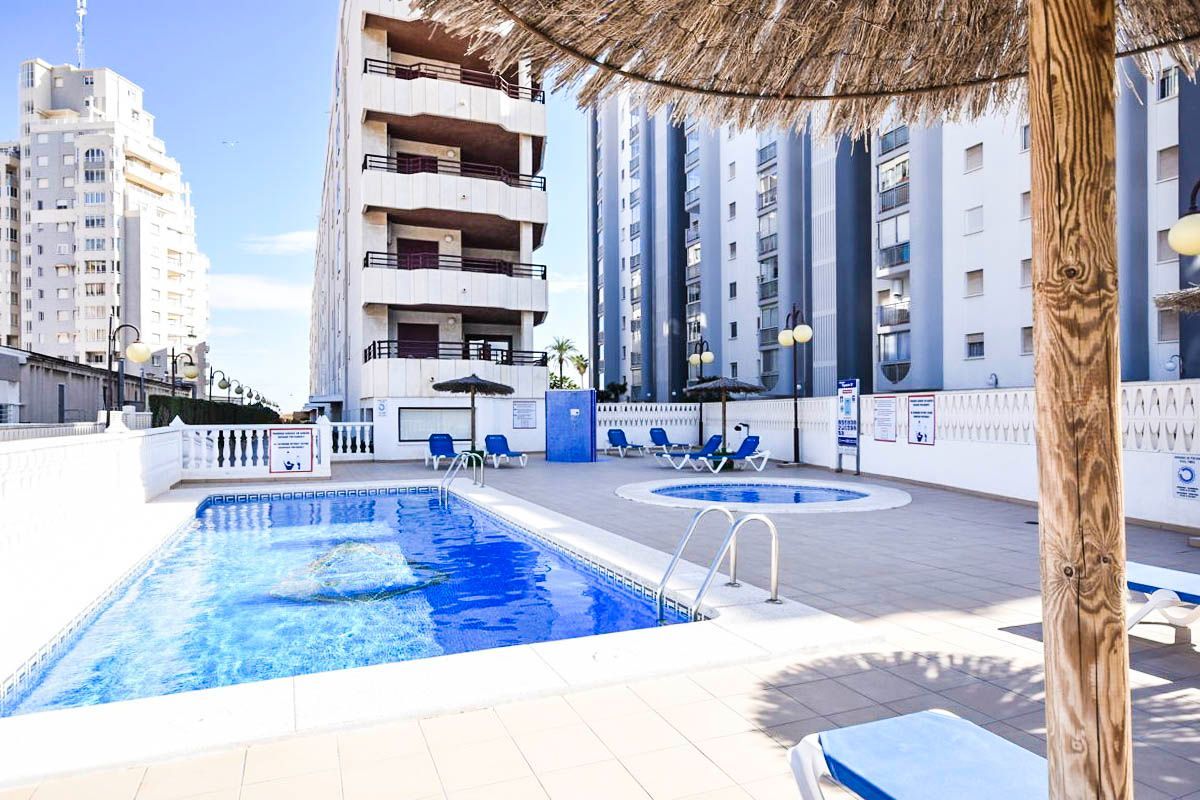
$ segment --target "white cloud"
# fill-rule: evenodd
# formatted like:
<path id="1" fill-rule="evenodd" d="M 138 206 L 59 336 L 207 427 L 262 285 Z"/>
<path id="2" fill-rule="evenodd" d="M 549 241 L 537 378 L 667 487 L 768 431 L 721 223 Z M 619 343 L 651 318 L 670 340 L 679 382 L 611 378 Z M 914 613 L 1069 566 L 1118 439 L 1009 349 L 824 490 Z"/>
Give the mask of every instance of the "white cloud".
<path id="1" fill-rule="evenodd" d="M 582 291 L 587 288 L 587 283 L 586 279 L 578 278 L 551 278 L 549 282 L 549 291 L 554 294 Z"/>
<path id="2" fill-rule="evenodd" d="M 247 252 L 258 255 L 294 255 L 312 253 L 315 247 L 316 239 L 316 230 L 303 230 L 270 235 L 251 236 L 244 240 L 242 246 Z"/>
<path id="3" fill-rule="evenodd" d="M 212 274 L 210 278 L 210 301 L 213 309 L 242 311 L 263 310 L 308 312 L 311 300 L 311 288 L 308 284 L 290 283 L 263 276 L 243 274 Z"/>

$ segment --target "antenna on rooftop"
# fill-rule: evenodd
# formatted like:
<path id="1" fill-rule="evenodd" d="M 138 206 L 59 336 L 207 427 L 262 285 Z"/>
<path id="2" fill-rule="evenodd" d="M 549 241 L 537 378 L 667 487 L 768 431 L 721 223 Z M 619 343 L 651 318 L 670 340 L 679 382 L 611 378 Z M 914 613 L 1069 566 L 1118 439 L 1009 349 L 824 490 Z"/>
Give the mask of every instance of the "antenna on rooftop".
<path id="1" fill-rule="evenodd" d="M 78 35 L 77 42 L 77 59 L 79 68 L 83 68 L 84 64 L 85 30 L 84 23 L 84 19 L 87 13 L 87 0 L 76 0 L 76 11 L 77 21 L 75 27 Z"/>

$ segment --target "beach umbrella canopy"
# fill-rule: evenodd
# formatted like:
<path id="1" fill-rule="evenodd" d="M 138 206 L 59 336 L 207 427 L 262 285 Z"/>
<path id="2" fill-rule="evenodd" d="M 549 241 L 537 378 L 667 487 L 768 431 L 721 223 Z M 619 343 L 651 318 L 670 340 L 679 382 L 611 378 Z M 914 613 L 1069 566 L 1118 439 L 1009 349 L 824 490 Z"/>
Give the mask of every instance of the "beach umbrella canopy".
<path id="1" fill-rule="evenodd" d="M 1125 55 L 1148 77 L 1158 72 L 1158 54 L 1167 54 L 1191 78 L 1200 60 L 1200 0 L 898 0 L 866 3 L 852 0 L 413 0 L 413 7 L 470 40 L 473 48 L 501 69 L 529 63 L 535 78 L 574 90 L 581 106 L 628 89 L 649 113 L 668 108 L 678 122 L 689 117 L 732 127 L 806 128 L 825 135 L 867 135 L 886 125 L 962 121 L 1004 109 L 1029 110 L 1031 145 L 1035 383 L 1049 783 L 1050 797 L 1132 797 L 1132 744 L 1124 590 L 1125 533 L 1122 489 L 1116 222 L 1116 99 L 1119 59 Z"/>
<path id="2" fill-rule="evenodd" d="M 708 396 L 719 394 L 721 405 L 722 427 L 722 446 L 729 449 L 727 439 L 727 399 L 729 394 L 758 393 L 765 391 L 764 387 L 732 378 L 721 377 L 695 384 L 686 388 L 685 392 L 693 395 Z"/>
<path id="3" fill-rule="evenodd" d="M 488 396 L 510 395 L 514 392 L 513 388 L 504 384 L 483 379 L 473 373 L 467 377 L 449 380 L 433 384 L 433 390 L 459 394 L 470 394 L 471 449 L 475 450 L 476 432 L 476 410 L 475 399 L 477 394 Z"/>
<path id="4" fill-rule="evenodd" d="M 1192 287 L 1187 289 L 1157 295 L 1154 299 L 1157 307 L 1164 310 L 1172 310 L 1182 313 L 1200 313 L 1200 287 Z"/>

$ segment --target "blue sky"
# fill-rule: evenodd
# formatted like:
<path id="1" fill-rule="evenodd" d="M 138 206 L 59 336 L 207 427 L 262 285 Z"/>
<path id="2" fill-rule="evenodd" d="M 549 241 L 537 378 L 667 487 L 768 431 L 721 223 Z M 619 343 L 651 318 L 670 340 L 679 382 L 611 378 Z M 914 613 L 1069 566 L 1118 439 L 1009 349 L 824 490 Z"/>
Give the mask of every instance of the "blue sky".
<path id="1" fill-rule="evenodd" d="M 317 227 L 339 0 L 290 0 L 286 4 L 240 0 L 171 1 L 157 0 L 89 0 L 86 66 L 111 68 L 144 87 L 146 108 L 156 117 L 156 130 L 192 185 L 200 248 L 212 259 L 212 363 L 288 408 L 300 408 L 307 396 L 308 341 L 313 232 Z M 539 348 L 556 336 L 571 336 L 581 347 L 586 340 L 586 131 L 584 118 L 571 99 L 560 94 L 549 97 L 549 138 L 545 168 L 552 205 L 546 243 L 534 256 L 550 268 L 551 309 L 547 322 L 536 330 Z M 17 137 L 17 65 L 26 58 L 39 57 L 57 63 L 75 63 L 74 0 L 39 0 L 28 3 L 5 3 L 5 25 L 0 26 L 0 71 L 10 78 L 0 83 L 0 140 Z"/>

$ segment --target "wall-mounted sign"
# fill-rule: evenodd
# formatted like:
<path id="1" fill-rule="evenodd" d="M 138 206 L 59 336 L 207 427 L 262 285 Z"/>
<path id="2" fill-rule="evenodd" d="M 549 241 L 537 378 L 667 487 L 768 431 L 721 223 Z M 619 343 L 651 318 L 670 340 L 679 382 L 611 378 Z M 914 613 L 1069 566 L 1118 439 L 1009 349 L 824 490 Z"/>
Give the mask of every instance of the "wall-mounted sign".
<path id="1" fill-rule="evenodd" d="M 376 404 L 375 413 L 375 418 L 386 418 L 387 414 L 387 400 L 378 400 Z"/>
<path id="2" fill-rule="evenodd" d="M 269 473 L 310 473 L 314 471 L 314 431 L 312 427 L 303 428 L 269 428 Z"/>
<path id="3" fill-rule="evenodd" d="M 514 430 L 529 429 L 536 429 L 537 425 L 537 405 L 536 401 L 530 400 L 515 400 L 512 402 L 513 412 L 513 419 L 512 426 Z"/>
<path id="4" fill-rule="evenodd" d="M 874 397 L 873 418 L 874 440 L 884 442 L 895 442 L 897 438 L 897 404 L 898 400 L 897 396 L 881 395 Z"/>
<path id="5" fill-rule="evenodd" d="M 908 440 L 909 444 L 935 445 L 936 417 L 936 397 L 932 394 L 916 394 L 908 396 Z"/>
<path id="6" fill-rule="evenodd" d="M 1174 460 L 1174 493 L 1176 498 L 1195 500 L 1200 500 L 1200 456 L 1175 455 Z"/>

